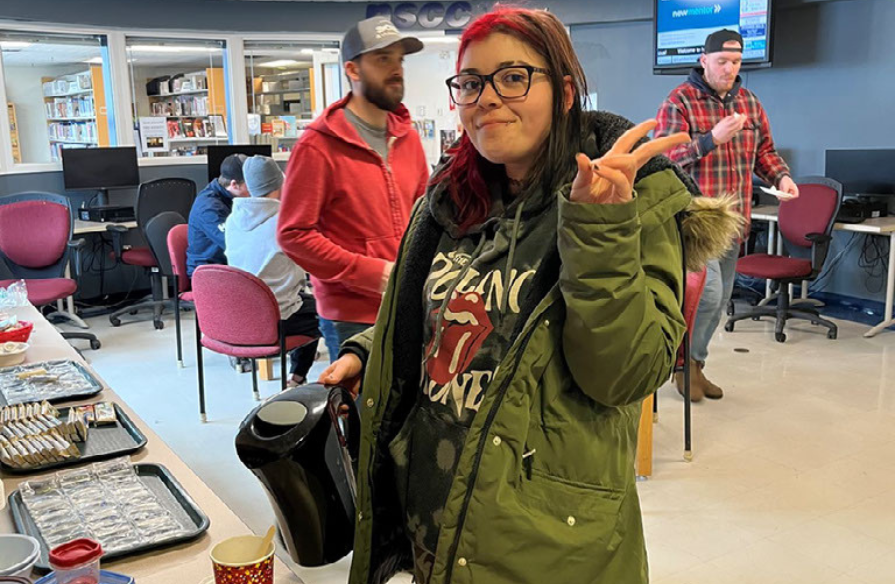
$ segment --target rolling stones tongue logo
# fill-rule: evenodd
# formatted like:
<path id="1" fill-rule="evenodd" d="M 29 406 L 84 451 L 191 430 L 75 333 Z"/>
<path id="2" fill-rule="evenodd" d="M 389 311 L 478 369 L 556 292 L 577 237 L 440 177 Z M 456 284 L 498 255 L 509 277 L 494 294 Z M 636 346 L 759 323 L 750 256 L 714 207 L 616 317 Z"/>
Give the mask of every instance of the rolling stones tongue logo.
<path id="1" fill-rule="evenodd" d="M 426 362 L 426 370 L 429 378 L 439 385 L 447 385 L 457 374 L 466 370 L 481 346 L 494 328 L 485 309 L 485 303 L 480 293 L 471 292 L 459 295 L 454 294 L 445 309 L 442 321 L 443 334 L 437 352 Z M 431 351 L 437 335 L 437 330 L 427 350 L 427 354 Z M 437 310 L 433 312 L 433 317 L 437 317 Z"/>

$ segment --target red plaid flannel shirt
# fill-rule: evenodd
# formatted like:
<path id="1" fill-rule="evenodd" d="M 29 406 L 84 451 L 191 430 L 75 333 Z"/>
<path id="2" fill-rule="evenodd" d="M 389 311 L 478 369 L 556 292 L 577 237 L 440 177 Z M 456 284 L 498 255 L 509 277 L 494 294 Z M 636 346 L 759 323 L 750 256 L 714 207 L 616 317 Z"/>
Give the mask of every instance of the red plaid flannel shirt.
<path id="1" fill-rule="evenodd" d="M 700 77 L 696 81 L 693 76 L 701 74 L 695 71 L 690 79 L 673 90 L 662 104 L 657 115 L 658 125 L 654 132 L 655 138 L 685 131 L 693 138 L 691 142 L 672 149 L 666 155 L 693 176 L 705 196 L 713 197 L 734 194 L 739 198 L 741 211 L 748 222 L 750 218 L 753 182 L 752 172 L 776 187 L 782 177 L 790 174 L 788 166 L 775 149 L 767 116 L 758 98 L 750 90 L 740 87 L 732 92 L 722 101 L 714 91 L 709 90 Z M 719 121 L 736 112 L 747 115 L 747 120 L 742 130 L 728 143 L 706 150 L 712 144 L 706 136 Z"/>

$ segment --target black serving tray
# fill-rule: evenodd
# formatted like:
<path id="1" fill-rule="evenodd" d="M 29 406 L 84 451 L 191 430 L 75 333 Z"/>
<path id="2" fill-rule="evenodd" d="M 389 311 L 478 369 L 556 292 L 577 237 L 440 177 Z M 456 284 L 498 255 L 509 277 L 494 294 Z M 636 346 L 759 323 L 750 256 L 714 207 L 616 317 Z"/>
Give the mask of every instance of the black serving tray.
<path id="1" fill-rule="evenodd" d="M 17 468 L 9 466 L 0 462 L 0 470 L 6 473 L 23 475 L 40 472 L 52 469 L 68 467 L 84 463 L 130 454 L 139 450 L 146 445 L 147 439 L 142 432 L 117 404 L 113 403 L 117 418 L 117 422 L 113 425 L 90 426 L 86 442 L 75 443 L 81 452 L 81 457 L 55 463 L 26 468 Z M 59 408 L 61 419 L 65 419 L 70 408 Z"/>
<path id="2" fill-rule="evenodd" d="M 137 475 L 144 483 L 159 499 L 163 506 L 175 516 L 186 527 L 187 532 L 164 541 L 139 545 L 132 548 L 104 554 L 103 562 L 145 553 L 193 540 L 197 538 L 209 528 L 210 520 L 173 476 L 168 469 L 161 465 L 150 463 L 139 463 L 134 466 Z M 49 550 L 21 497 L 21 492 L 17 489 L 8 496 L 9 506 L 17 532 L 35 537 L 40 542 L 40 557 L 34 567 L 48 572 L 50 568 L 48 560 Z"/>
<path id="3" fill-rule="evenodd" d="M 45 368 L 49 365 L 70 362 L 84 378 L 86 382 L 85 387 L 79 390 L 47 397 L 37 396 L 27 401 L 16 401 L 14 405 L 21 403 L 29 403 L 46 401 L 54 403 L 79 399 L 83 399 L 94 396 L 102 391 L 103 386 L 83 364 L 77 361 L 64 359 L 22 364 L 0 368 L 0 406 L 10 405 L 2 388 L 3 376 L 11 372 L 19 372 L 30 369 Z"/>

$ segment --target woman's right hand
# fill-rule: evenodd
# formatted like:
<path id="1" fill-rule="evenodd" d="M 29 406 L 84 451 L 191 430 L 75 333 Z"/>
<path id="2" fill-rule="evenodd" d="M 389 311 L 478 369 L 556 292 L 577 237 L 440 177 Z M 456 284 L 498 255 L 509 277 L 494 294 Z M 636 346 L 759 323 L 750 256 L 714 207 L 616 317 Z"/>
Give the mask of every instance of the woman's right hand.
<path id="1" fill-rule="evenodd" d="M 346 353 L 328 366 L 321 374 L 318 379 L 318 383 L 326 385 L 339 385 L 349 390 L 355 399 L 358 396 L 361 382 L 361 375 L 363 366 L 359 357 L 352 353 Z"/>

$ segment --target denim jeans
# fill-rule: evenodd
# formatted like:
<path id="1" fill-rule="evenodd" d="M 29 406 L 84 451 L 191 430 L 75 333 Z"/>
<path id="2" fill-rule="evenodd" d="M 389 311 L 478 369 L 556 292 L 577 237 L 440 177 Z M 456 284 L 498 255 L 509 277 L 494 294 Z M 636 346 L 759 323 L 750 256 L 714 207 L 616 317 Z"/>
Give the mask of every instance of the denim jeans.
<path id="1" fill-rule="evenodd" d="M 319 326 L 320 330 L 323 335 L 330 357 L 330 362 L 335 361 L 338 357 L 341 345 L 347 339 L 366 330 L 373 325 L 368 324 L 342 321 L 335 321 L 329 320 L 319 317 Z"/>
<path id="2" fill-rule="evenodd" d="M 692 333 L 691 358 L 696 361 L 705 362 L 708 356 L 708 346 L 713 335 L 726 311 L 726 307 L 732 295 L 736 274 L 736 265 L 740 246 L 736 244 L 719 259 L 709 261 L 707 265 L 707 276 L 705 286 L 697 310 Z"/>

